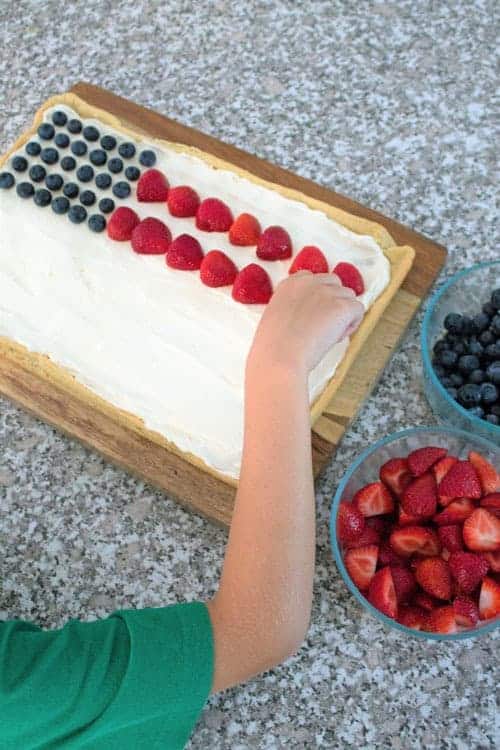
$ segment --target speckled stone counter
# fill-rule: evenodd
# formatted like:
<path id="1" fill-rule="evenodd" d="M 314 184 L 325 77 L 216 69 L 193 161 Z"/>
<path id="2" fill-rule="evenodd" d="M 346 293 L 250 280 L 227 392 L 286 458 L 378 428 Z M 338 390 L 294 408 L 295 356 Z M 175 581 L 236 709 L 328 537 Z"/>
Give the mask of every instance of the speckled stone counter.
<path id="1" fill-rule="evenodd" d="M 308 1 L 186 2 L 83 0 L 71 2 L 0 2 L 0 146 L 4 149 L 29 122 L 35 109 L 48 95 L 66 90 L 80 78 L 94 82 L 365 202 L 447 245 L 450 256 L 443 279 L 461 266 L 499 256 L 494 199 L 494 89 L 495 1 L 487 0 L 452 2 L 360 2 Z M 342 584 L 329 551 L 327 524 L 330 499 L 344 470 L 363 447 L 392 430 L 432 420 L 421 390 L 418 340 L 419 316 L 317 487 L 318 543 L 314 606 L 308 640 L 296 656 L 274 671 L 210 700 L 189 746 L 193 749 L 385 748 L 399 750 L 486 750 L 500 745 L 497 705 L 499 631 L 475 642 L 438 646 L 390 634 L 360 610 Z M 0 400 L 0 618 L 24 617 L 53 628 L 71 617 L 96 618 L 117 608 L 151 606 L 209 596 L 215 588 L 227 535 L 7 402 Z"/>

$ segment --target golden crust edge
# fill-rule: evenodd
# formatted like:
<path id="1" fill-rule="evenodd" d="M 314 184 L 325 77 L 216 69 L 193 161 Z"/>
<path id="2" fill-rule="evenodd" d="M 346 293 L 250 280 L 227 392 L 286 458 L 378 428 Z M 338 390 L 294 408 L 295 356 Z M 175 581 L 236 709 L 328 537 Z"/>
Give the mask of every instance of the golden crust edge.
<path id="1" fill-rule="evenodd" d="M 353 362 L 388 305 L 403 282 L 413 263 L 415 252 L 411 246 L 397 246 L 388 231 L 382 225 L 349 213 L 297 191 L 263 179 L 226 161 L 194 147 L 151 137 L 124 125 L 119 118 L 103 109 L 94 107 L 72 92 L 52 96 L 42 104 L 35 114 L 31 127 L 24 131 L 0 160 L 0 166 L 34 134 L 42 121 L 46 110 L 58 104 L 64 104 L 76 110 L 81 116 L 99 119 L 124 134 L 136 139 L 165 145 L 181 152 L 189 153 L 203 160 L 215 169 L 226 169 L 259 185 L 278 192 L 288 198 L 304 203 L 313 209 L 321 211 L 337 222 L 354 232 L 371 236 L 379 245 L 388 259 L 391 267 L 391 280 L 367 312 L 360 327 L 351 340 L 343 360 L 332 377 L 311 405 L 311 426 L 318 419 L 345 378 Z M 29 351 L 26 347 L 10 339 L 0 337 L 0 348 L 5 354 L 9 353 L 32 372 L 43 371 L 49 381 L 53 381 L 107 415 L 184 459 L 206 472 L 232 486 L 237 486 L 237 480 L 212 468 L 196 455 L 182 450 L 159 433 L 146 428 L 142 419 L 111 404 L 77 381 L 69 370 L 52 362 L 48 356 Z"/>

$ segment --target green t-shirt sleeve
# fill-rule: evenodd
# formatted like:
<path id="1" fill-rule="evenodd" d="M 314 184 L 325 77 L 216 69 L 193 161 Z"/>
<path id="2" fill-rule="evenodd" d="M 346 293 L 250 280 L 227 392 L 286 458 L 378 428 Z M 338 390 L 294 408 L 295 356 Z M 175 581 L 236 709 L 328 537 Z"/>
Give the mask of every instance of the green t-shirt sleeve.
<path id="1" fill-rule="evenodd" d="M 195 602 L 160 608 L 117 611 L 106 619 L 90 622 L 70 621 L 60 630 L 45 631 L 30 623 L 19 621 L 0 622 L 0 750 L 47 750 L 54 748 L 105 750 L 147 748 L 151 750 L 181 750 L 187 741 L 209 694 L 213 675 L 213 639 L 209 615 L 206 604 Z"/>

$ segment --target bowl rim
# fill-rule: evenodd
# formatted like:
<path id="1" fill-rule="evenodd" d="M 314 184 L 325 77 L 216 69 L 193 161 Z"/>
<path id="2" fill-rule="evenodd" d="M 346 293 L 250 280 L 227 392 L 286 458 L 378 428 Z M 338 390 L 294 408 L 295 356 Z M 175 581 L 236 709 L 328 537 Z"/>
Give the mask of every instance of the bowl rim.
<path id="1" fill-rule="evenodd" d="M 469 441 L 473 441 L 482 444 L 484 448 L 499 454 L 500 448 L 483 437 L 455 428 L 437 424 L 403 429 L 379 440 L 364 450 L 349 466 L 342 478 L 333 497 L 330 512 L 329 530 L 330 534 L 330 544 L 337 567 L 345 584 L 358 602 L 371 614 L 388 627 L 406 634 L 423 640 L 440 641 L 458 641 L 480 636 L 492 632 L 500 626 L 500 617 L 477 628 L 453 634 L 441 634 L 413 629 L 403 625 L 393 619 L 388 617 L 370 603 L 355 586 L 348 573 L 343 561 L 336 535 L 336 517 L 339 504 L 346 486 L 353 474 L 366 459 L 370 455 L 377 449 L 395 441 L 415 434 L 432 433 L 443 433 Z"/>
<path id="2" fill-rule="evenodd" d="M 449 395 L 437 376 L 432 365 L 431 356 L 427 343 L 430 325 L 435 309 L 441 298 L 450 288 L 460 280 L 481 270 L 495 266 L 500 266 L 500 260 L 483 262 L 461 270 L 449 278 L 444 284 L 429 300 L 426 306 L 420 333 L 420 343 L 424 372 L 430 378 L 431 384 L 438 392 L 450 409 L 454 410 L 464 419 L 468 420 L 474 430 L 478 429 L 482 432 L 491 432 L 492 436 L 500 436 L 500 425 L 494 425 L 482 419 L 471 414 Z"/>

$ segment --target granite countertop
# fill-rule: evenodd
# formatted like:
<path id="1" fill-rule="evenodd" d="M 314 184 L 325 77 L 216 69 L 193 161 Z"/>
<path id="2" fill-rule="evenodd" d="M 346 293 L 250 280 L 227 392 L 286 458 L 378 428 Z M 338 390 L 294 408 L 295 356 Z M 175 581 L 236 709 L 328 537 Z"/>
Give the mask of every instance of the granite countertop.
<path id="1" fill-rule="evenodd" d="M 42 100 L 82 79 L 99 84 L 375 207 L 448 246 L 450 256 L 443 278 L 465 265 L 499 256 L 494 197 L 495 4 L 492 0 L 368 2 L 257 0 L 234 2 L 137 0 L 133 3 L 89 0 L 68 3 L 7 0 L 0 4 L 0 26 L 3 30 L 0 57 L 0 146 L 3 150 L 28 123 Z M 210 700 L 191 742 L 190 749 L 367 748 L 446 750 L 485 750 L 500 745 L 496 697 L 500 632 L 465 643 L 435 645 L 405 638 L 385 630 L 357 606 L 340 579 L 330 554 L 327 525 L 330 499 L 343 472 L 361 449 L 392 430 L 432 420 L 421 389 L 417 317 L 374 393 L 347 434 L 317 489 L 318 545 L 312 625 L 306 643 L 296 656 L 268 674 Z M 9 403 L 0 399 L 0 618 L 28 617 L 47 627 L 59 626 L 70 617 L 89 618 L 107 615 L 115 608 L 152 606 L 211 595 L 220 572 L 226 534 Z"/>

